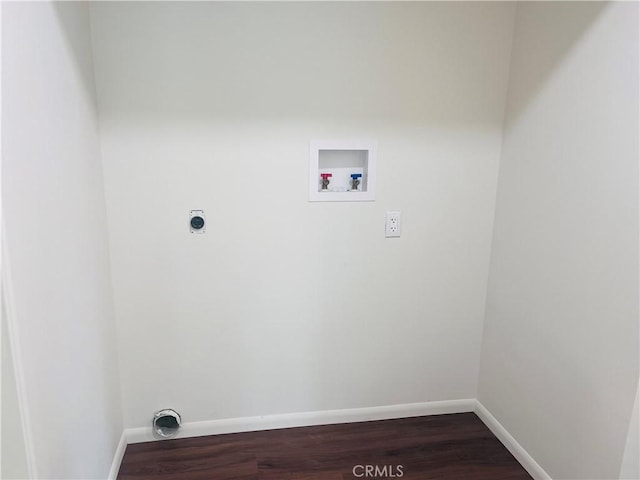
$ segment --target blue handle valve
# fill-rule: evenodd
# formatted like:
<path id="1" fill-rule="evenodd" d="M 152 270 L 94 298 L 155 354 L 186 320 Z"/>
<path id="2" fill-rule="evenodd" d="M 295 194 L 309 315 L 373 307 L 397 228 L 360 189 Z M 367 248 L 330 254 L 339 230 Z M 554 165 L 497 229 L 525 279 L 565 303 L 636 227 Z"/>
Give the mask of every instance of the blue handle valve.
<path id="1" fill-rule="evenodd" d="M 360 173 L 353 173 L 355 174 L 351 174 L 351 183 L 352 189 L 353 191 L 357 191 L 360 184 L 360 179 L 363 175 Z"/>

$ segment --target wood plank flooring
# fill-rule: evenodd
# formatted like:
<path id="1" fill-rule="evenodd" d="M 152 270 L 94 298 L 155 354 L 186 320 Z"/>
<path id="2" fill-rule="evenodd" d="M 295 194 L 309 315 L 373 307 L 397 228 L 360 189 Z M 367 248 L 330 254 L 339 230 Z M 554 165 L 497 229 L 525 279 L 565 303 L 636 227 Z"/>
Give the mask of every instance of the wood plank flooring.
<path id="1" fill-rule="evenodd" d="M 122 480 L 339 480 L 398 478 L 405 480 L 509 480 L 532 479 L 527 473 L 474 413 L 464 413 L 368 422 L 285 429 L 222 435 L 133 444 L 127 446 L 118 478 Z"/>

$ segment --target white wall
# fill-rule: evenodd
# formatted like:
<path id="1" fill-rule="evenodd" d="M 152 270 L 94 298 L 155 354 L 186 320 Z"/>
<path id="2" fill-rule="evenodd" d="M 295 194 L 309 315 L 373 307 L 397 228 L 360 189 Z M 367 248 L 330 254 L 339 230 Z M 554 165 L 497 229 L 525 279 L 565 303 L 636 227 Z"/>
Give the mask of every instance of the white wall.
<path id="1" fill-rule="evenodd" d="M 99 104 L 126 427 L 147 426 L 154 409 L 171 406 L 180 411 L 186 421 L 475 397 L 493 214 L 514 8 L 510 3 L 95 3 L 90 6 Z M 308 141 L 312 138 L 364 138 L 379 141 L 376 203 L 311 204 L 307 202 Z M 401 209 L 404 221 L 401 239 L 384 239 L 383 218 L 386 209 Z M 191 235 L 187 225 L 189 209 L 204 209 L 209 223 L 206 235 Z"/>
<path id="2" fill-rule="evenodd" d="M 89 34 L 89 12 L 87 3 L 6 3 L 2 5 L 3 136 L 2 151 L 2 203 L 10 265 L 9 277 L 13 293 L 9 320 L 17 329 L 22 377 L 17 379 L 25 394 L 37 478 L 106 478 L 122 428 L 111 283 L 106 230 L 105 207 Z"/>
<path id="3" fill-rule="evenodd" d="M 632 480 L 640 478 L 640 406 L 639 402 L 640 388 L 636 392 L 635 399 L 629 423 L 629 427 L 620 472 L 620 479 L 625 479 Z"/>
<path id="4" fill-rule="evenodd" d="M 24 433 L 19 403 L 13 359 L 7 326 L 7 319 L 4 301 L 0 304 L 2 309 L 1 326 L 2 347 L 1 380 L 1 430 L 0 443 L 1 447 L 0 454 L 0 479 L 23 479 L 28 478 L 28 469 Z"/>
<path id="5" fill-rule="evenodd" d="M 479 389 L 479 399 L 554 479 L 618 478 L 638 377 L 638 3 L 520 3 L 517 12 L 503 150 L 501 161 Z"/>

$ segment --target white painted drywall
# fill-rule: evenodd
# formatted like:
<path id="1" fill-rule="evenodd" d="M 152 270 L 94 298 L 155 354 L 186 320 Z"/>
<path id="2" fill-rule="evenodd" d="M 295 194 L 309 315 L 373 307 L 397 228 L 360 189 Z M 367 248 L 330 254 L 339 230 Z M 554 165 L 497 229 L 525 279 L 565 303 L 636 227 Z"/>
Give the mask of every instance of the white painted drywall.
<path id="1" fill-rule="evenodd" d="M 9 278 L 13 293 L 11 319 L 17 330 L 23 385 L 26 398 L 22 406 L 28 410 L 36 478 L 106 478 L 122 429 L 121 401 L 118 381 L 115 328 L 106 227 L 104 193 L 100 158 L 87 3 L 20 3 L 4 2 L 2 18 L 2 98 L 2 191 L 3 217 L 10 262 Z"/>
<path id="2" fill-rule="evenodd" d="M 638 378 L 638 22 L 638 3 L 520 2 L 516 17 L 503 150 L 501 160 L 478 399 L 554 479 L 611 479 L 619 474 Z"/>
<path id="3" fill-rule="evenodd" d="M 374 406 L 475 397 L 514 8 L 509 3 L 210 3 L 186 2 L 116 3 L 92 3 L 91 14 L 126 427 L 146 426 L 156 408 L 175 407 L 187 422 L 258 415 Z M 308 203 L 307 182 L 309 139 L 374 139 L 378 141 L 377 201 L 371 203 Z M 384 239 L 384 213 L 389 208 L 403 211 L 403 237 Z M 206 235 L 189 234 L 189 210 L 204 209 L 208 223 Z"/>
<path id="4" fill-rule="evenodd" d="M 21 418 L 14 366 L 7 328 L 7 319 L 4 301 L 0 304 L 2 309 L 1 326 L 2 347 L 1 392 L 1 432 L 0 443 L 1 447 L 0 456 L 0 479 L 28 479 L 28 472 L 24 434 Z"/>
<path id="5" fill-rule="evenodd" d="M 631 417 L 629 423 L 627 438 L 622 462 L 620 470 L 620 479 L 633 480 L 640 478 L 640 406 L 639 401 L 640 389 L 637 389 Z"/>

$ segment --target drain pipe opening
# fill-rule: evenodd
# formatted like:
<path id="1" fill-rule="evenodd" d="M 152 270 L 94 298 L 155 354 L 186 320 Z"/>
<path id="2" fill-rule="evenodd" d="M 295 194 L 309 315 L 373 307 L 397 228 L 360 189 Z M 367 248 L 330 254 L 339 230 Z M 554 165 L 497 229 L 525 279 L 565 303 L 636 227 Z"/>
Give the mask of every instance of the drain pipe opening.
<path id="1" fill-rule="evenodd" d="M 181 424 L 181 417 L 174 409 L 164 409 L 155 413 L 153 419 L 153 430 L 156 435 L 163 438 L 169 438 L 175 436 Z"/>

